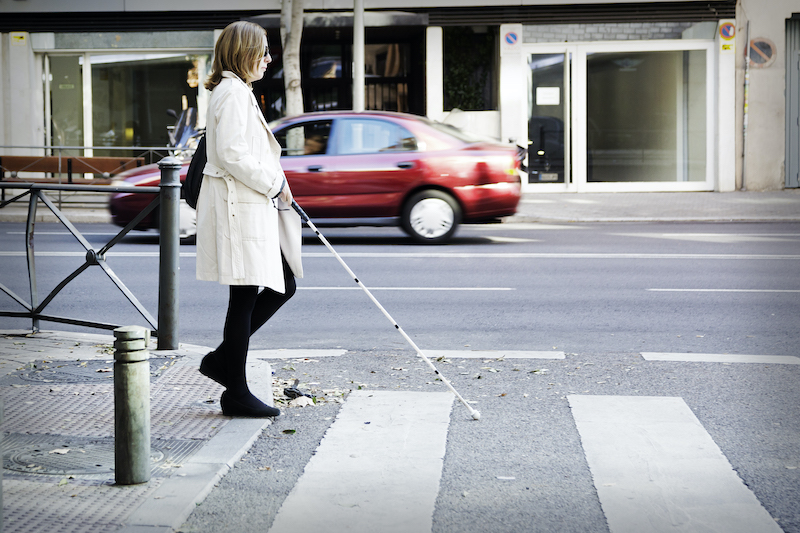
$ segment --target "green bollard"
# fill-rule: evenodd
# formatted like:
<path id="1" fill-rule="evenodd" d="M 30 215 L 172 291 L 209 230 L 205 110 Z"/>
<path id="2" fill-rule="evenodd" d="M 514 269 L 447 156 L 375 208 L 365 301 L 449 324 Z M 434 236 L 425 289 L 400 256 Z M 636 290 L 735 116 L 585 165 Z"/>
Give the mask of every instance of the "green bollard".
<path id="1" fill-rule="evenodd" d="M 115 479 L 117 484 L 127 485 L 149 482 L 151 472 L 150 457 L 150 377 L 147 346 L 149 331 L 145 328 L 137 326 L 125 326 L 114 330 L 115 340 L 114 387 L 115 422 Z"/>

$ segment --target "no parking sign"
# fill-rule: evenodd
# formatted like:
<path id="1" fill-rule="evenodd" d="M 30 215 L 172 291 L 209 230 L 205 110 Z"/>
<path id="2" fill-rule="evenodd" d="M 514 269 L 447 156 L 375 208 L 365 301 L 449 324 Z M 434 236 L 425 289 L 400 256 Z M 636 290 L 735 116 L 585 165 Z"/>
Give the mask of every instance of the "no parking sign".
<path id="1" fill-rule="evenodd" d="M 719 25 L 720 47 L 720 54 L 730 54 L 735 53 L 735 44 L 736 28 L 734 23 L 730 21 L 724 21 Z"/>

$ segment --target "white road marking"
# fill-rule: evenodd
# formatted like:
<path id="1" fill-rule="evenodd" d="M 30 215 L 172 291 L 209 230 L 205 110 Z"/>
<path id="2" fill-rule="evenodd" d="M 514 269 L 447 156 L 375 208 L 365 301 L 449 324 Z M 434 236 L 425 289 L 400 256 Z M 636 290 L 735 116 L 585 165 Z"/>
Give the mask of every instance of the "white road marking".
<path id="1" fill-rule="evenodd" d="M 435 502 L 438 494 L 453 397 L 451 393 L 367 391 L 361 390 L 350 394 L 297 482 L 279 510 L 269 531 L 277 533 L 318 533 L 329 531 L 406 533 L 431 531 Z"/>
<path id="2" fill-rule="evenodd" d="M 543 242 L 539 239 L 517 238 L 513 237 L 493 236 L 485 237 L 492 242 L 499 243 L 522 243 L 539 242 Z"/>
<path id="3" fill-rule="evenodd" d="M 617 233 L 618 236 L 656 238 L 674 240 L 681 240 L 701 242 L 732 244 L 748 242 L 779 242 L 796 241 L 800 235 L 796 234 L 733 234 L 711 233 Z"/>
<path id="4" fill-rule="evenodd" d="M 249 350 L 249 356 L 256 358 L 299 359 L 313 359 L 323 357 L 337 357 L 345 354 L 348 350 L 340 349 L 268 349 L 266 350 Z"/>
<path id="5" fill-rule="evenodd" d="M 658 288 L 650 288 L 646 291 L 659 292 L 708 292 L 731 293 L 800 293 L 800 290 L 790 289 L 680 289 Z"/>
<path id="6" fill-rule="evenodd" d="M 338 254 L 342 257 L 355 258 L 421 259 L 434 258 L 462 259 L 467 258 L 500 259 L 647 259 L 663 260 L 667 259 L 694 260 L 800 260 L 800 254 L 771 254 L 653 254 L 631 253 L 498 253 L 418 252 L 344 252 Z M 80 257 L 85 256 L 85 252 L 77 251 L 36 251 L 35 256 L 74 257 Z M 109 257 L 158 257 L 159 252 L 120 252 L 112 251 L 105 254 Z M 303 252 L 303 258 L 333 258 L 332 254 L 328 252 Z M 0 257 L 24 256 L 26 252 L 22 251 L 14 252 L 0 251 Z M 196 257 L 196 252 L 181 252 L 179 257 Z"/>
<path id="7" fill-rule="evenodd" d="M 646 360 L 651 361 L 696 362 L 727 363 L 750 363 L 773 364 L 786 364 L 795 365 L 800 364 L 800 357 L 792 356 L 768 355 L 725 354 L 682 353 L 641 352 L 641 356 Z"/>
<path id="8" fill-rule="evenodd" d="M 576 423 L 598 495 L 611 533 L 723 531 L 727 533 L 782 532 L 774 520 L 734 471 L 728 461 L 681 397 L 638 397 L 569 395 L 568 400 Z"/>
<path id="9" fill-rule="evenodd" d="M 72 233 L 68 231 L 35 231 L 35 235 L 72 235 Z M 115 236 L 119 233 L 99 232 L 81 232 L 82 235 L 99 236 Z M 24 235 L 27 233 L 23 231 L 9 231 L 5 234 L 12 235 Z"/>
<path id="10" fill-rule="evenodd" d="M 516 288 L 496 287 L 367 287 L 371 291 L 377 290 L 394 291 L 512 291 Z M 364 290 L 358 286 L 336 287 L 313 286 L 309 287 L 298 286 L 297 290 Z"/>
<path id="11" fill-rule="evenodd" d="M 422 350 L 425 355 L 432 358 L 438 358 L 442 357 L 448 359 L 456 358 L 481 359 L 565 359 L 565 352 L 561 351 L 526 351 L 504 350 Z"/>

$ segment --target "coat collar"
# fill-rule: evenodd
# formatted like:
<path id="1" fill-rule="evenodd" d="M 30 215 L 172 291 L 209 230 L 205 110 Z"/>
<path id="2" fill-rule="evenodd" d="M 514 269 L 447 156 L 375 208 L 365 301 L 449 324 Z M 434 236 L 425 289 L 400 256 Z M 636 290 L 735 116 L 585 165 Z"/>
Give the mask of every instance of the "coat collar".
<path id="1" fill-rule="evenodd" d="M 251 100 L 252 105 L 257 109 L 257 113 L 263 126 L 269 131 L 268 125 L 264 116 L 258 104 L 252 91 L 252 86 L 245 83 L 241 78 L 231 71 L 226 70 L 222 72 L 222 77 L 237 80 L 242 83 L 248 86 L 250 90 Z"/>

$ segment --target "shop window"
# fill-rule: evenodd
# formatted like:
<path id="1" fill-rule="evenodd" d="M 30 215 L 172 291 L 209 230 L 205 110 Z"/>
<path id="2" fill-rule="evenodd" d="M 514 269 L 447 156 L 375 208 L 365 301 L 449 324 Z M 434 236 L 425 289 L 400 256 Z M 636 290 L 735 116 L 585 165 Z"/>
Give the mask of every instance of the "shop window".
<path id="1" fill-rule="evenodd" d="M 171 142 L 167 127 L 174 124 L 176 115 L 189 108 L 197 108 L 198 127 L 204 127 L 208 93 L 203 86 L 210 64 L 210 56 L 206 54 L 129 54 L 122 53 L 73 56 L 50 56 L 51 144 L 58 145 L 109 147 L 142 146 L 152 147 L 166 146 Z M 91 98 L 89 102 L 84 101 L 82 82 L 85 57 L 89 57 L 91 73 Z M 91 134 L 85 131 L 83 123 L 84 105 L 91 105 Z M 93 155 L 111 155 L 111 151 L 97 149 Z"/>
<path id="2" fill-rule="evenodd" d="M 587 93 L 588 117 L 587 130 L 588 154 L 587 182 L 620 182 L 649 181 L 653 182 L 686 181 L 701 182 L 706 180 L 706 121 L 706 50 L 679 51 L 587 53 Z"/>

